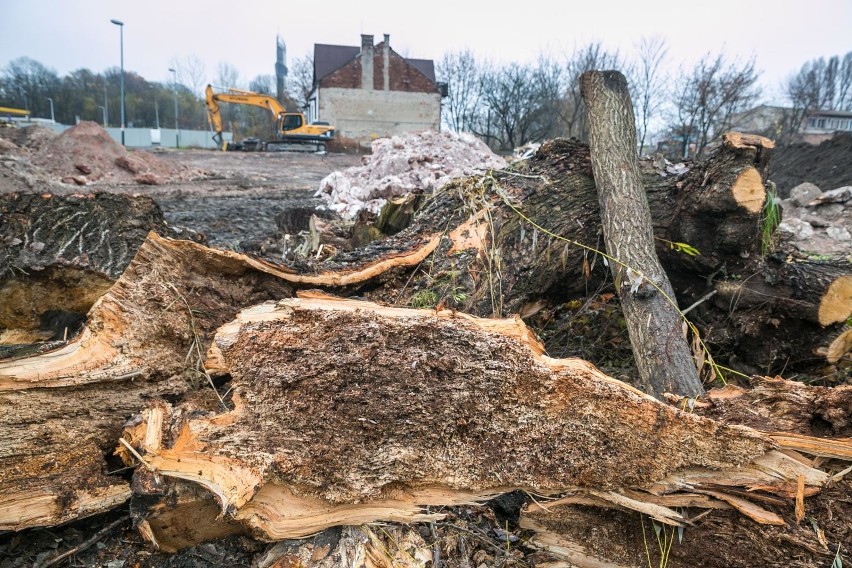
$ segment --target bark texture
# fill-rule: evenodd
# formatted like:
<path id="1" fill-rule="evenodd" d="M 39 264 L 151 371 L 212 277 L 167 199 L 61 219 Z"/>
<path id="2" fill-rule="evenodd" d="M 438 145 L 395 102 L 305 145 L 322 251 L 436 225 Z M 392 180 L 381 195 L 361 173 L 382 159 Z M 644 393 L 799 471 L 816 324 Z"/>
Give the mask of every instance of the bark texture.
<path id="1" fill-rule="evenodd" d="M 667 391 L 696 397 L 704 392 L 692 354 L 683 332 L 683 321 L 677 308 L 675 293 L 655 252 L 651 216 L 637 163 L 634 117 L 626 80 L 621 73 L 614 71 L 588 71 L 581 76 L 581 89 L 589 114 L 592 165 L 600 202 L 603 233 L 609 255 L 615 259 L 610 266 L 625 317 L 641 382 L 658 397 Z"/>

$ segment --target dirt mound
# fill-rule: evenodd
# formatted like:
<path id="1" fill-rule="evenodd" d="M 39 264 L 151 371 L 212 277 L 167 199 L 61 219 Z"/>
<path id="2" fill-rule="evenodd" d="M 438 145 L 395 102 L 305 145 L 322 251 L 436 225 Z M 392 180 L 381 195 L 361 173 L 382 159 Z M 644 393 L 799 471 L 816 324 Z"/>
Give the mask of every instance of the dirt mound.
<path id="1" fill-rule="evenodd" d="M 438 189 L 454 178 L 468 176 L 489 169 L 500 169 L 506 166 L 506 161 L 493 153 L 483 142 L 472 135 L 447 132 L 426 131 L 378 139 L 372 143 L 372 154 L 364 158 L 364 165 L 349 168 L 342 172 L 334 172 L 322 180 L 316 196 L 325 198 L 330 207 L 346 218 L 353 219 L 363 208 L 377 214 L 389 198 L 418 191 L 430 192 Z"/>
<path id="2" fill-rule="evenodd" d="M 783 198 L 789 197 L 791 189 L 804 182 L 812 182 L 824 190 L 830 190 L 838 187 L 852 185 L 852 134 L 842 133 L 818 145 L 799 143 L 778 147 L 770 160 L 768 178 L 776 183 L 779 196 Z"/>
<path id="3" fill-rule="evenodd" d="M 0 130 L 0 138 L 17 146 L 35 152 L 39 152 L 58 136 L 56 132 L 48 128 L 36 125 L 24 128 L 12 128 Z"/>
<path id="4" fill-rule="evenodd" d="M 145 151 L 129 151 L 114 141 L 101 126 L 93 122 L 84 121 L 67 130 L 37 151 L 33 158 L 33 162 L 64 182 L 82 185 L 100 181 L 110 181 L 120 183 L 139 183 L 149 185 L 157 185 L 170 181 L 177 181 L 199 176 L 201 172 L 193 171 L 177 163 L 165 161 Z"/>
<path id="5" fill-rule="evenodd" d="M 129 151 L 121 145 L 115 142 L 101 126 L 94 122 L 84 121 L 58 135 L 46 128 L 37 126 L 20 129 L 11 129 L 3 133 L 0 155 L 15 156 L 18 160 L 13 169 L 11 161 L 7 160 L 2 164 L 7 171 L 2 173 L 7 179 L 27 177 L 21 180 L 24 185 L 31 186 L 29 179 L 39 173 L 51 180 L 74 185 L 88 185 L 94 183 L 105 183 L 159 185 L 170 182 L 189 180 L 205 177 L 205 172 L 168 160 L 164 160 L 150 153 L 140 150 Z"/>

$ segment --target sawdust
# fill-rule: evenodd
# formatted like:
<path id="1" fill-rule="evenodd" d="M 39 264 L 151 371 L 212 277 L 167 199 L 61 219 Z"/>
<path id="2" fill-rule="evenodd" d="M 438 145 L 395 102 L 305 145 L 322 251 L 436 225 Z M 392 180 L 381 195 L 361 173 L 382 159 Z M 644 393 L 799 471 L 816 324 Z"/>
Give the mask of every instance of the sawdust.
<path id="1" fill-rule="evenodd" d="M 472 135 L 464 133 L 425 131 L 418 133 L 410 133 L 375 140 L 372 144 L 372 155 L 364 158 L 363 165 L 351 167 L 343 171 L 335 171 L 322 180 L 316 195 L 325 199 L 331 208 L 347 219 L 353 219 L 361 210 L 366 209 L 377 214 L 389 198 L 414 192 L 432 192 L 439 189 L 453 179 L 480 173 L 488 169 L 503 169 L 506 165 L 505 160 L 492 152 L 483 142 Z"/>

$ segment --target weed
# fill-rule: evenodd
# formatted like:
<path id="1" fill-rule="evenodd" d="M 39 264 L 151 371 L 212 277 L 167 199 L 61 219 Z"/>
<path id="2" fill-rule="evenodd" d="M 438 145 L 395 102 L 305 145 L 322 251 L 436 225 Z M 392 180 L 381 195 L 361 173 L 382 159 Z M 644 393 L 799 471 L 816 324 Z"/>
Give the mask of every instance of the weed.
<path id="1" fill-rule="evenodd" d="M 414 308 L 425 309 L 433 308 L 438 305 L 439 298 L 437 293 L 431 289 L 425 289 L 419 291 L 411 296 L 409 300 L 409 305 Z"/>
<path id="2" fill-rule="evenodd" d="M 761 244 L 761 255 L 765 256 L 772 251 L 774 246 L 772 241 L 772 237 L 781 220 L 781 214 L 778 200 L 776 187 L 774 183 L 770 181 L 765 202 L 763 208 L 760 224 Z"/>
<path id="3" fill-rule="evenodd" d="M 656 537 L 659 555 L 659 559 L 658 568 L 667 568 L 670 558 L 670 552 L 675 539 L 675 535 L 677 534 L 679 542 L 682 541 L 682 527 L 671 527 L 670 532 L 666 525 L 659 524 L 652 519 L 651 522 Z M 643 543 L 645 548 L 646 558 L 649 568 L 654 568 L 651 558 L 651 553 L 648 544 L 644 522 L 644 515 L 640 514 L 640 521 L 642 528 Z"/>

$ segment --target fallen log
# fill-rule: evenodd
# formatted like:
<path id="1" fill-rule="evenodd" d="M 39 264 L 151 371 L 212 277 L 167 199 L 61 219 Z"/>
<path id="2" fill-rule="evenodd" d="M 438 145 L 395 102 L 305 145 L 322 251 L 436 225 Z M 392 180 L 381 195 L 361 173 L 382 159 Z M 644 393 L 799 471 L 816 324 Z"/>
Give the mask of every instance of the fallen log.
<path id="1" fill-rule="evenodd" d="M 314 280 L 239 254 L 151 235 L 120 279 L 92 310 L 87 331 L 62 351 L 0 364 L 0 397 L 4 406 L 22 411 L 4 414 L 0 458 L 1 526 L 6 530 L 55 524 L 108 509 L 129 496 L 127 483 L 105 475 L 104 456 L 118 429 L 153 396 L 175 400 L 189 384 L 228 373 L 236 394 L 224 414 L 215 398 L 195 398 L 174 407 L 160 402 L 127 423 L 127 439 L 146 465 L 134 474 L 132 510 L 144 535 L 167 551 L 228 534 L 249 532 L 267 539 L 306 534 L 339 523 L 385 519 L 409 521 L 431 517 L 420 505 L 472 502 L 517 487 L 548 493 L 579 492 L 621 508 L 626 503 L 664 522 L 683 523 L 681 512 L 656 501 L 658 492 L 694 504 L 696 496 L 671 496 L 684 483 L 712 487 L 726 481 L 725 496 L 741 485 L 758 484 L 790 501 L 790 487 L 804 474 L 808 494 L 825 485 L 823 466 L 804 466 L 774 448 L 845 455 L 845 445 L 818 446 L 800 438 L 783 438 L 698 418 L 666 406 L 606 376 L 585 362 L 548 359 L 530 331 L 516 320 L 478 320 L 451 310 L 411 310 L 377 307 L 366 303 L 307 298 L 248 310 L 223 328 L 207 360 L 206 375 L 186 356 L 208 344 L 216 327 L 233 318 L 233 306 L 291 296 L 295 287 L 314 285 Z M 374 273 L 367 268 L 332 279 L 368 282 Z M 412 260 L 404 254 L 396 257 L 397 268 Z M 740 466 L 759 459 L 760 470 Z M 772 520 L 762 506 L 752 512 Z"/>
<path id="2" fill-rule="evenodd" d="M 615 507 L 640 511 L 662 523 L 680 525 L 688 521 L 675 507 L 734 503 L 737 509 L 760 523 L 784 524 L 779 516 L 737 495 L 736 489 L 760 486 L 763 493 L 788 500 L 800 475 L 809 495 L 826 485 L 829 475 L 777 451 L 788 447 L 852 461 L 852 443 L 833 439 L 818 448 L 803 437 L 792 441 L 738 426 L 724 425 L 675 409 L 605 375 L 584 361 L 550 359 L 520 320 L 483 320 L 449 310 L 410 310 L 310 294 L 297 299 L 266 303 L 245 310 L 218 331 L 207 358 L 208 372 L 232 377 L 234 409 L 195 418 L 189 405 L 175 408 L 160 403 L 149 408 L 141 422 L 126 431 L 127 461 L 142 460 L 145 478 L 176 478 L 183 481 L 148 493 L 136 516 L 150 542 L 168 551 L 187 545 L 185 514 L 205 502 L 210 518 L 191 521 L 217 534 L 238 526 L 264 541 L 303 537 L 330 526 L 378 521 L 414 522 L 436 518 L 422 507 L 458 505 L 517 489 L 545 495 L 569 492 Z M 192 485 L 203 486 L 216 501 L 199 493 Z"/>
<path id="3" fill-rule="evenodd" d="M 95 303 L 82 334 L 60 349 L 27 358 L 0 361 L 0 406 L 12 410 L 0 414 L 0 530 L 18 530 L 35 526 L 50 526 L 108 510 L 130 497 L 130 487 L 124 478 L 106 473 L 121 468 L 118 461 L 108 459 L 126 420 L 139 412 L 148 397 L 176 397 L 207 380 L 199 365 L 212 331 L 233 317 L 239 306 L 292 295 L 292 288 L 280 279 L 252 269 L 248 265 L 191 242 L 163 239 L 151 234 L 117 282 Z"/>

